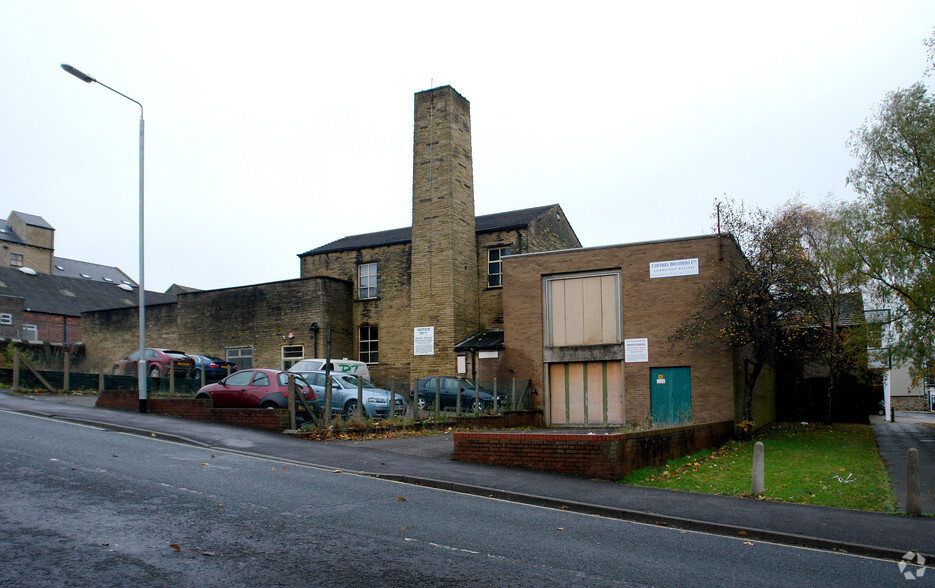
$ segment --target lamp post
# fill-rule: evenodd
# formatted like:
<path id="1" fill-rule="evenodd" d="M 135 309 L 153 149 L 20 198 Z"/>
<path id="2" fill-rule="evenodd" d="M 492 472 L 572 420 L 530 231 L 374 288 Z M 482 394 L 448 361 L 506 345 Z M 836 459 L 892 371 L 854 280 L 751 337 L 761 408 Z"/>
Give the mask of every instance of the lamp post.
<path id="1" fill-rule="evenodd" d="M 141 103 L 67 64 L 61 64 L 62 69 L 68 73 L 87 83 L 96 83 L 133 102 L 140 107 L 139 156 L 139 293 L 139 349 L 138 368 L 139 412 L 147 413 L 147 390 L 145 350 L 145 297 L 144 274 L 144 126 L 143 107 Z"/>

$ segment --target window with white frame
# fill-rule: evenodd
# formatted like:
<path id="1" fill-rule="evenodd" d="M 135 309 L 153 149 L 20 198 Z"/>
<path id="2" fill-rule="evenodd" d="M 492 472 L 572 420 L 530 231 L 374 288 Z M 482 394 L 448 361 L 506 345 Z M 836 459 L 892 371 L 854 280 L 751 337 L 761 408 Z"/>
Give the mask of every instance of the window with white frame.
<path id="1" fill-rule="evenodd" d="M 304 345 L 291 345 L 282 347 L 282 369 L 287 370 L 293 365 L 304 358 Z"/>
<path id="2" fill-rule="evenodd" d="M 358 275 L 359 279 L 358 298 L 362 300 L 365 299 L 373 299 L 377 298 L 377 263 L 366 263 L 358 266 Z"/>
<path id="3" fill-rule="evenodd" d="M 12 314 L 6 313 L 0 313 L 0 325 L 12 325 L 13 321 L 12 320 Z"/>
<path id="4" fill-rule="evenodd" d="M 502 257 L 512 254 L 510 247 L 501 247 L 488 249 L 488 287 L 502 287 L 503 283 L 502 276 Z"/>
<path id="5" fill-rule="evenodd" d="M 38 329 L 37 325 L 31 324 L 24 324 L 24 339 L 28 341 L 39 341 L 38 333 Z"/>
<path id="6" fill-rule="evenodd" d="M 364 325 L 359 328 L 359 360 L 369 364 L 378 363 L 378 328 L 374 325 Z"/>
<path id="7" fill-rule="evenodd" d="M 21 267 L 24 265 L 23 254 L 11 253 L 10 258 L 10 265 L 14 267 Z"/>

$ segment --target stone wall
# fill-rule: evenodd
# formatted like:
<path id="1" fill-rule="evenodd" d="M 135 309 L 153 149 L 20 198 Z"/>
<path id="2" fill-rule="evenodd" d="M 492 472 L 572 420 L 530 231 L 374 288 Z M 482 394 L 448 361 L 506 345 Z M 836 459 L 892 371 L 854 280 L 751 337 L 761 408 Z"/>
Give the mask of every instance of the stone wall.
<path id="1" fill-rule="evenodd" d="M 292 280 L 243 287 L 179 294 L 177 303 L 146 306 L 147 347 L 168 348 L 223 357 L 227 348 L 248 347 L 253 348 L 253 367 L 282 368 L 282 347 L 300 345 L 306 348 L 306 357 L 312 357 L 315 343 L 310 327 L 312 321 L 319 324 L 319 352 L 323 354 L 328 328 L 332 328 L 332 357 L 355 357 L 353 325 L 351 314 L 350 282 L 330 278 L 312 278 Z M 107 370 L 113 362 L 138 348 L 138 312 L 136 307 L 84 313 L 82 317 L 84 337 L 88 357 L 98 359 Z"/>

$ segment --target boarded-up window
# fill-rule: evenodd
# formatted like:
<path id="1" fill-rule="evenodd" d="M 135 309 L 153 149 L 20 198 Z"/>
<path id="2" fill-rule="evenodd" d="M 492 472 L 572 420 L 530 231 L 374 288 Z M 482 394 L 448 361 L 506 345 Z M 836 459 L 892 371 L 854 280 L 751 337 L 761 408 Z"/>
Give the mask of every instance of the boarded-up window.
<path id="1" fill-rule="evenodd" d="M 619 317 L 619 273 L 558 278 L 550 278 L 546 279 L 547 313 L 548 321 L 547 344 L 553 346 L 566 346 L 616 344 L 620 342 Z"/>

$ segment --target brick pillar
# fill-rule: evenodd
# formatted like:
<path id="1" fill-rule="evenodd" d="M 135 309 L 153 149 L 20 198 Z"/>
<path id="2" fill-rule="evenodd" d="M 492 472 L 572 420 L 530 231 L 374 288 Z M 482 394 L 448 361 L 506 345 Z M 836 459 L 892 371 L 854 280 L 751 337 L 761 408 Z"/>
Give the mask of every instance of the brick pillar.
<path id="1" fill-rule="evenodd" d="M 412 378 L 436 374 L 455 375 L 454 344 L 476 331 L 478 324 L 477 263 L 469 102 L 449 86 L 444 86 L 415 94 L 413 165 L 413 211 L 411 267 L 411 319 L 413 328 L 431 326 L 435 329 L 434 356 L 413 356 L 410 369 Z"/>

